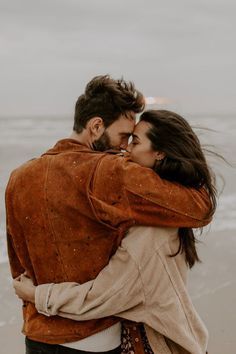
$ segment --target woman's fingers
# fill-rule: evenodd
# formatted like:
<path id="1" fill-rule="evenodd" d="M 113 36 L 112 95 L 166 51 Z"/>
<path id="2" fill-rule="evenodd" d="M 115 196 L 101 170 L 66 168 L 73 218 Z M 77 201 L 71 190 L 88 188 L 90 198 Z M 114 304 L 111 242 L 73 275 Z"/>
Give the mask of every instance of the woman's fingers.
<path id="1" fill-rule="evenodd" d="M 20 298 L 21 298 L 20 295 L 19 289 L 19 285 L 21 280 L 20 281 L 20 276 L 16 278 L 15 278 L 12 283 L 15 291 L 15 294 Z"/>
<path id="2" fill-rule="evenodd" d="M 32 280 L 24 275 L 22 275 L 13 280 L 13 286 L 15 290 L 16 295 L 21 299 L 27 301 L 34 302 L 35 292 L 35 288 L 36 288 L 33 284 Z"/>
<path id="3" fill-rule="evenodd" d="M 32 279 L 31 281 L 31 277 L 30 279 L 29 277 L 24 274 L 26 273 L 20 275 L 20 280 L 21 282 L 30 286 L 30 285 L 34 285 Z"/>

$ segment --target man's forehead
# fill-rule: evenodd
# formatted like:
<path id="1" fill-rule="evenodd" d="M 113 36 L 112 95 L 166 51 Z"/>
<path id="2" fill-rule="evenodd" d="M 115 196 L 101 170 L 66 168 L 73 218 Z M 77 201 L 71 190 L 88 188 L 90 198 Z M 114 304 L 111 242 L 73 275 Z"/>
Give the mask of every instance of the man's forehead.
<path id="1" fill-rule="evenodd" d="M 136 119 L 136 113 L 133 111 L 127 111 L 123 112 L 119 117 L 118 120 L 122 120 L 123 122 L 123 120 L 134 121 L 135 123 Z"/>
<path id="2" fill-rule="evenodd" d="M 135 117 L 131 118 L 130 116 L 130 118 L 126 116 L 122 116 L 122 118 L 117 122 L 121 129 L 123 129 L 125 132 L 127 129 L 127 132 L 131 130 L 133 131 L 135 124 Z"/>
<path id="3" fill-rule="evenodd" d="M 133 111 L 127 111 L 125 115 L 126 117 L 127 118 L 131 120 L 136 121 L 136 113 Z"/>

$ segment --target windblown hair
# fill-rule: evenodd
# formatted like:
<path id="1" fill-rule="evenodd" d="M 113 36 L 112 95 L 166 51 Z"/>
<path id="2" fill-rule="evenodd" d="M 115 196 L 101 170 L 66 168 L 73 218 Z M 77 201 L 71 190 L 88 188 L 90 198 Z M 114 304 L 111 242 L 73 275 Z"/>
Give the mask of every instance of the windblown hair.
<path id="1" fill-rule="evenodd" d="M 93 117 L 98 116 L 102 118 L 104 123 L 104 126 L 107 127 L 117 120 L 121 114 L 126 114 L 129 110 L 138 113 L 143 111 L 145 104 L 144 96 L 137 90 L 132 82 L 127 82 L 122 79 L 118 80 L 114 80 L 108 74 L 103 76 L 96 76 L 86 85 L 85 92 L 78 99 L 75 106 L 74 124 L 73 128 L 78 134 L 85 128 L 88 121 Z"/>
<path id="2" fill-rule="evenodd" d="M 148 123 L 151 125 L 150 130 L 146 133 L 151 142 L 153 150 L 165 153 L 165 158 L 158 163 L 154 168 L 160 177 L 167 180 L 179 183 L 182 185 L 199 189 L 203 187 L 208 191 L 212 206 L 209 217 L 214 214 L 216 207 L 216 196 L 215 177 L 207 163 L 198 138 L 187 121 L 179 115 L 173 112 L 165 110 L 152 110 L 144 112 L 139 119 Z M 192 228 L 179 228 L 179 234 L 180 244 L 177 252 L 171 256 L 175 256 L 179 253 L 184 251 L 187 265 L 191 268 L 195 263 L 200 261 L 196 248 L 196 240 Z"/>

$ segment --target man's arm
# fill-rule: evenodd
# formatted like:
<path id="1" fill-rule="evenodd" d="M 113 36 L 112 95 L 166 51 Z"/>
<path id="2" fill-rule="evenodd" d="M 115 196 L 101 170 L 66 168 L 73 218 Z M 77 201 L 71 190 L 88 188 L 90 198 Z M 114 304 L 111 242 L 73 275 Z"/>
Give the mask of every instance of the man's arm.
<path id="1" fill-rule="evenodd" d="M 22 265 L 21 264 L 19 259 L 15 251 L 14 244 L 13 246 L 13 241 L 11 236 L 8 231 L 7 234 L 7 240 L 8 254 L 10 266 L 12 277 L 15 278 L 17 277 L 25 271 Z"/>
<path id="2" fill-rule="evenodd" d="M 204 188 L 198 189 L 190 188 L 162 179 L 151 169 L 143 167 L 125 158 L 119 158 L 114 162 L 111 156 L 107 156 L 102 160 L 100 165 L 93 180 L 92 201 L 100 219 L 113 225 L 117 225 L 125 218 L 138 225 L 157 226 L 188 227 L 197 228 L 208 224 L 211 220 L 210 214 L 211 208 L 211 202 L 207 192 Z"/>
<path id="3" fill-rule="evenodd" d="M 124 186 L 129 202 L 132 217 L 135 219 L 137 224 L 157 226 L 186 227 L 201 227 L 209 223 L 211 219 L 209 215 L 211 207 L 211 203 L 208 194 L 204 188 L 199 189 L 189 188 L 179 184 L 162 179 L 151 169 L 142 167 L 132 162 L 127 162 L 124 166 Z"/>
<path id="4" fill-rule="evenodd" d="M 6 230 L 8 255 L 12 277 L 15 278 L 24 273 L 28 265 L 29 265 L 28 275 L 33 279 L 34 279 L 33 269 L 31 272 L 32 267 L 30 264 L 30 258 L 28 254 L 26 242 L 25 238 L 23 236 L 21 227 L 15 219 L 14 216 L 14 207 L 15 209 L 14 200 L 14 196 L 18 194 L 14 189 L 14 184 L 15 182 L 14 177 L 14 173 L 12 173 L 7 186 L 5 194 L 6 219 Z M 17 243 L 21 245 L 21 248 L 17 247 Z"/>

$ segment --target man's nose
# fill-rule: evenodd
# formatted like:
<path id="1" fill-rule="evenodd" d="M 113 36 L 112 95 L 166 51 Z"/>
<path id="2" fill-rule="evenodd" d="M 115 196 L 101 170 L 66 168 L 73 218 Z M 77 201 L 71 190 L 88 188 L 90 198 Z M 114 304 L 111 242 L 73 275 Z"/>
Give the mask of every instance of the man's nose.
<path id="1" fill-rule="evenodd" d="M 126 151 L 130 153 L 131 151 L 131 143 L 127 145 L 126 150 Z"/>
<path id="2" fill-rule="evenodd" d="M 120 149 L 122 150 L 126 150 L 128 146 L 128 138 L 125 142 L 124 139 L 120 145 Z"/>
<path id="3" fill-rule="evenodd" d="M 127 150 L 127 148 L 128 144 L 121 144 L 120 146 L 120 150 Z"/>

